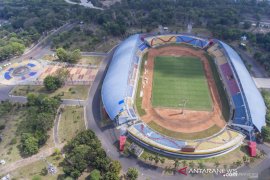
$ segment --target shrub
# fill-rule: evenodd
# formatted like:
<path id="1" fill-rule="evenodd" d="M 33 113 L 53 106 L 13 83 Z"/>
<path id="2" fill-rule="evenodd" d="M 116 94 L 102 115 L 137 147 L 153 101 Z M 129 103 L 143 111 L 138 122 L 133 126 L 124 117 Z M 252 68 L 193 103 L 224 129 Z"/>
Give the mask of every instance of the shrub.
<path id="1" fill-rule="evenodd" d="M 0 130 L 4 130 L 5 129 L 5 125 L 0 125 Z"/>
<path id="2" fill-rule="evenodd" d="M 13 138 L 10 143 L 10 145 L 13 145 L 17 143 L 17 139 L 15 138 Z"/>

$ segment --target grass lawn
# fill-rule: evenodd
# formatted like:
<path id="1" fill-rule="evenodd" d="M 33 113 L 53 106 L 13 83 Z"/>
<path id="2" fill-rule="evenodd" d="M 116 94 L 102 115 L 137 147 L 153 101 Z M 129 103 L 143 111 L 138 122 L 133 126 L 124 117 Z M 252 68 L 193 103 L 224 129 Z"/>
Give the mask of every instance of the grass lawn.
<path id="1" fill-rule="evenodd" d="M 196 58 L 192 57 L 174 57 L 160 56 L 155 58 L 154 63 L 154 76 L 153 80 L 152 101 L 152 105 L 155 107 L 162 107 L 179 108 L 181 103 L 182 104 L 186 103 L 185 109 L 200 110 L 212 110 L 212 101 L 210 95 L 206 78 L 204 73 L 203 66 L 200 60 Z"/>
<path id="2" fill-rule="evenodd" d="M 158 132 L 167 136 L 178 139 L 193 140 L 205 138 L 210 136 L 214 134 L 219 132 L 221 129 L 221 128 L 215 125 L 211 127 L 206 130 L 200 132 L 192 133 L 184 133 L 172 131 L 165 128 L 159 125 L 153 121 L 150 121 L 148 124 L 148 126 L 152 128 Z"/>
<path id="3" fill-rule="evenodd" d="M 78 64 L 82 64 L 93 65 L 99 66 L 99 65 L 103 59 L 105 57 L 99 56 L 82 56 L 80 60 L 79 59 Z"/>
<path id="4" fill-rule="evenodd" d="M 7 163 L 13 162 L 18 160 L 21 159 L 21 158 L 18 146 L 20 142 L 20 137 L 16 132 L 19 124 L 24 117 L 25 119 L 25 108 L 22 107 L 17 109 L 13 108 L 11 110 L 9 114 L 0 117 L 0 125 L 5 125 L 5 128 L 2 130 L 0 130 L 0 133 L 2 137 L 2 141 L 0 144 L 0 159 L 4 159 Z"/>
<path id="5" fill-rule="evenodd" d="M 57 158 L 57 157 L 52 156 L 45 159 L 47 160 L 47 161 L 57 167 L 57 174 L 53 175 L 48 174 L 44 173 L 44 169 L 47 167 L 47 163 L 43 160 L 41 160 L 15 170 L 16 171 L 11 172 L 10 175 L 12 179 L 33 179 L 52 180 L 59 179 L 57 178 L 64 174 L 62 169 L 59 164 L 60 164 L 63 159 L 61 156 Z"/>
<path id="6" fill-rule="evenodd" d="M 65 86 L 53 92 L 49 92 L 43 87 L 45 86 L 31 86 L 27 85 L 29 86 L 16 86 L 11 92 L 12 95 L 21 96 L 27 96 L 28 93 L 42 94 L 46 94 L 50 96 L 50 97 L 58 95 L 60 95 L 62 99 L 79 99 L 83 100 L 87 99 L 88 94 L 90 86 L 79 85 L 77 86 Z"/>
<path id="7" fill-rule="evenodd" d="M 65 106 L 63 109 L 63 113 L 61 114 L 61 118 L 59 124 L 59 128 L 58 133 L 59 137 L 59 141 L 62 143 L 69 141 L 73 138 L 80 132 L 84 130 L 85 130 L 84 113 L 84 109 L 83 107 L 75 106 Z"/>

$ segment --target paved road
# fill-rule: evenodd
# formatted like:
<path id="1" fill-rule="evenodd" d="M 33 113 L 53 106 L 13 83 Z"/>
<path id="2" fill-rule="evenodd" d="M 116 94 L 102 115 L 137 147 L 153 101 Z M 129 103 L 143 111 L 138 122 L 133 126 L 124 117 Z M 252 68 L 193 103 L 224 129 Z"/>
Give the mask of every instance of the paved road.
<path id="1" fill-rule="evenodd" d="M 28 165 L 33 163 L 34 162 L 41 160 L 45 157 L 51 156 L 55 151 L 55 148 L 57 147 L 53 147 L 49 148 L 42 150 L 37 154 L 27 158 L 19 160 L 9 164 L 7 164 L 4 166 L 0 166 L 0 177 L 6 175 L 8 173 L 13 171 L 17 169 Z M 61 144 L 56 148 L 62 148 L 64 145 L 65 144 Z"/>
<path id="2" fill-rule="evenodd" d="M 0 100 L 10 100 L 12 102 L 25 103 L 27 102 L 27 98 L 23 96 L 8 96 L 2 95 L 4 96 L 0 97 Z M 73 105 L 84 106 L 86 105 L 86 101 L 84 100 L 79 100 L 67 99 L 63 99 L 61 104 L 64 105 Z M 1 89 L 0 91 L 1 93 Z"/>
<path id="3" fill-rule="evenodd" d="M 0 101 L 7 100 L 9 99 L 9 96 L 8 95 L 10 91 L 15 87 L 13 86 L 0 85 Z"/>
<path id="4" fill-rule="evenodd" d="M 238 47 L 234 46 L 234 47 L 239 54 L 240 54 L 242 59 L 252 66 L 251 71 L 252 76 L 256 78 L 264 78 L 268 77 L 268 76 L 263 67 L 259 65 L 257 61 L 254 60 L 254 58 L 249 56 L 245 51 Z"/>
<path id="5" fill-rule="evenodd" d="M 75 4 L 73 5 L 77 4 L 81 5 L 85 7 L 94 9 L 103 10 L 103 8 L 98 7 L 94 6 L 91 2 L 91 0 L 81 0 L 81 3 L 79 3 L 73 2 L 69 0 L 66 0 L 64 1 L 70 4 Z"/>
<path id="6" fill-rule="evenodd" d="M 245 166 L 239 169 L 238 172 L 251 173 L 258 173 L 259 175 L 259 179 L 263 179 L 268 180 L 270 179 L 270 147 L 266 146 L 268 145 L 261 144 L 257 144 L 258 149 L 263 150 L 267 154 L 264 160 L 258 164 L 256 166 L 252 167 Z"/>
<path id="7" fill-rule="evenodd" d="M 77 23 L 67 23 L 52 32 L 48 35 L 42 39 L 35 45 L 31 48 L 26 51 L 22 56 L 4 61 L 0 63 L 0 65 L 6 64 L 11 62 L 12 63 L 16 62 L 21 60 L 28 59 L 31 57 L 35 59 L 39 59 L 43 57 L 44 55 L 48 54 L 52 54 L 53 52 L 50 48 L 52 41 L 52 37 L 62 32 L 67 31 L 73 28 L 76 24 Z"/>
<path id="8" fill-rule="evenodd" d="M 258 88 L 263 88 L 270 89 L 270 78 L 253 78 L 253 79 L 255 83 Z"/>

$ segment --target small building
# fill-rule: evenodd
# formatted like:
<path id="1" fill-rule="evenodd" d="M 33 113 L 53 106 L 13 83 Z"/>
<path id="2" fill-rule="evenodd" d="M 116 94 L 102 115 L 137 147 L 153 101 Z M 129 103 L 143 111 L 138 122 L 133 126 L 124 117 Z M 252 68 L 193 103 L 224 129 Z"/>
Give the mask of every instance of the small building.
<path id="1" fill-rule="evenodd" d="M 120 136 L 119 141 L 119 146 L 120 152 L 123 152 L 124 150 L 125 145 L 126 141 L 126 136 Z"/>
<path id="2" fill-rule="evenodd" d="M 256 142 L 252 141 L 250 141 L 248 142 L 249 152 L 251 157 L 255 157 L 256 155 Z"/>

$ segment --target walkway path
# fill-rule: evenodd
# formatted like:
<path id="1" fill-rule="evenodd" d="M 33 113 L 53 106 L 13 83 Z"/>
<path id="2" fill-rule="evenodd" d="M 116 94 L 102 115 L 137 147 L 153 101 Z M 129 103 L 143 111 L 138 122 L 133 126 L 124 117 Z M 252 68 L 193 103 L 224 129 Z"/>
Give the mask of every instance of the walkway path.
<path id="1" fill-rule="evenodd" d="M 253 79 L 255 83 L 258 88 L 265 88 L 270 89 L 270 78 L 253 78 Z"/>
<path id="2" fill-rule="evenodd" d="M 264 78 L 268 77 L 267 73 L 265 72 L 264 68 L 257 63 L 254 58 L 248 55 L 247 54 L 246 52 L 238 47 L 234 46 L 235 50 L 236 48 L 237 54 L 238 52 L 241 56 L 242 60 L 246 61 L 246 63 L 252 66 L 251 71 L 251 75 L 256 78 Z"/>
<path id="3" fill-rule="evenodd" d="M 270 179 L 270 147 L 264 144 L 257 144 L 258 149 L 263 150 L 266 154 L 266 155 L 265 159 L 258 164 L 254 167 L 250 167 L 246 166 L 242 167 L 238 170 L 238 172 L 245 173 L 258 173 L 259 175 L 259 179 Z"/>
<path id="4" fill-rule="evenodd" d="M 56 147 L 52 147 L 50 148 L 49 148 L 39 152 L 39 153 L 28 158 L 22 159 L 6 165 L 0 167 L 0 176 L 2 175 L 6 175 L 8 173 L 13 171 L 17 169 L 28 165 L 37 161 L 42 160 L 42 158 L 50 156 L 54 153 Z M 65 144 L 61 144 L 56 148 L 62 148 L 64 145 Z"/>

